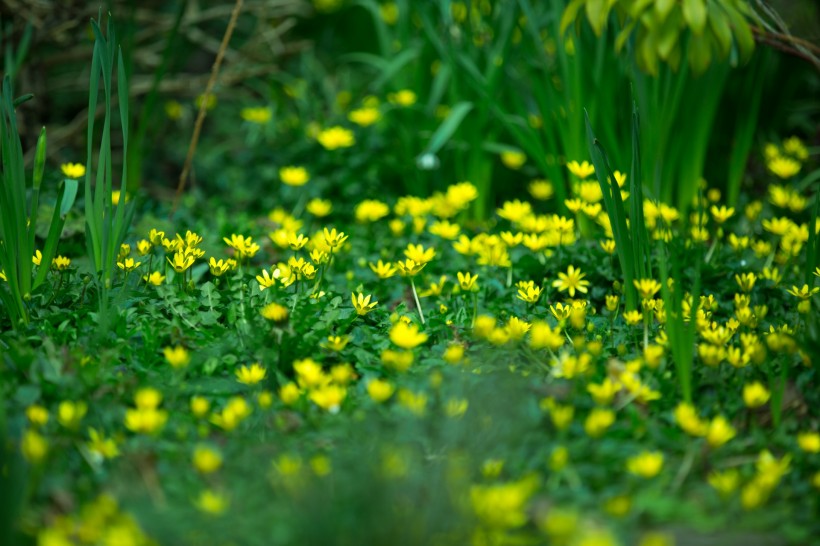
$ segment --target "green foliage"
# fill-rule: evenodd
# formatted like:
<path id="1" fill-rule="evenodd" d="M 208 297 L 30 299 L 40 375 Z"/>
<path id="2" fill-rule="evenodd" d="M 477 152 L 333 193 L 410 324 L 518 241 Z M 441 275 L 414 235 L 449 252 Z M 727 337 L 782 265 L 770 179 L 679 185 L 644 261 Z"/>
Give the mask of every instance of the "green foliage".
<path id="1" fill-rule="evenodd" d="M 128 86 L 121 51 L 117 43 L 112 20 L 109 16 L 107 31 L 104 35 L 97 21 L 91 20 L 95 41 L 91 66 L 88 109 L 87 154 L 87 167 L 85 179 L 86 243 L 98 286 L 100 307 L 106 309 L 114 266 L 122 243 L 126 237 L 134 211 L 134 203 L 129 201 L 126 193 L 128 172 L 127 161 L 129 145 L 129 127 Z M 111 135 L 114 112 L 112 102 L 115 68 L 117 76 L 117 93 L 120 125 L 122 134 L 123 162 L 120 180 L 122 195 L 116 204 L 112 203 L 113 185 L 113 165 Z M 104 107 L 104 119 L 95 165 L 93 155 L 95 136 L 94 130 L 99 92 L 100 76 L 102 76 Z M 92 172 L 95 180 L 92 185 Z"/>
<path id="2" fill-rule="evenodd" d="M 573 22 L 579 22 L 582 8 L 588 21 L 597 36 L 601 36 L 609 21 L 611 12 L 615 10 L 622 27 L 616 39 L 616 48 L 619 52 L 634 34 L 634 55 L 638 66 L 647 73 L 658 76 L 660 63 L 666 63 L 675 71 L 679 70 L 682 60 L 686 61 L 695 74 L 703 74 L 715 58 L 722 60 L 731 56 L 732 63 L 748 61 L 754 48 L 754 39 L 748 19 L 752 18 L 753 13 L 746 0 L 684 0 L 679 2 L 671 0 L 571 0 L 562 14 L 560 27 L 562 35 Z"/>
<path id="3" fill-rule="evenodd" d="M 0 126 L 0 144 L 2 151 L 2 187 L 0 191 L 0 208 L 3 212 L 0 222 L 0 268 L 6 281 L 0 285 L 0 297 L 15 328 L 22 324 L 27 324 L 30 316 L 29 303 L 33 293 L 46 279 L 52 260 L 56 255 L 58 241 L 64 225 L 66 216 L 74 201 L 78 185 L 76 180 L 67 179 L 61 184 L 43 248 L 39 267 L 35 270 L 31 261 L 36 249 L 37 214 L 41 186 L 44 178 L 46 144 L 46 130 L 42 129 L 36 148 L 30 199 L 28 195 L 22 147 L 18 131 L 10 76 L 5 75 L 0 100 L 2 119 Z"/>

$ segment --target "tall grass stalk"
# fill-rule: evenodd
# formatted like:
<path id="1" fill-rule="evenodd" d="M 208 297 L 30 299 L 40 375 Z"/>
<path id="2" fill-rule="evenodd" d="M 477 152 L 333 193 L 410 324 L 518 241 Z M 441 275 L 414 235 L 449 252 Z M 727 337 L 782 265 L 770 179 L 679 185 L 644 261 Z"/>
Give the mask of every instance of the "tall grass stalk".
<path id="1" fill-rule="evenodd" d="M 631 174 L 629 178 L 630 204 L 630 220 L 628 226 L 625 206 L 605 149 L 595 135 L 588 115 L 585 111 L 585 120 L 588 149 L 603 196 L 606 211 L 609 218 L 623 276 L 627 309 L 636 309 L 639 302 L 634 280 L 651 277 L 651 250 L 643 214 L 643 198 L 640 163 L 641 159 L 640 146 L 639 119 L 637 108 L 633 102 L 632 119 L 632 144 L 633 148 Z"/>
<path id="2" fill-rule="evenodd" d="M 44 176 L 46 149 L 46 131 L 43 127 L 37 142 L 30 195 L 27 190 L 26 175 L 22 147 L 17 125 L 15 108 L 31 95 L 14 100 L 11 77 L 7 74 L 3 80 L 0 98 L 0 109 L 2 116 L 0 123 L 0 149 L 2 153 L 2 165 L 0 199 L 0 266 L 7 281 L 0 283 L 0 298 L 15 328 L 28 323 L 30 318 L 30 303 L 32 294 L 46 279 L 52 260 L 55 256 L 67 213 L 76 198 L 78 183 L 74 180 L 65 180 L 58 191 L 57 198 L 42 252 L 41 264 L 35 273 L 32 260 L 36 247 L 36 222 L 41 188 Z"/>
<path id="3" fill-rule="evenodd" d="M 92 19 L 91 24 L 95 39 L 92 58 L 89 92 L 87 143 L 87 168 L 85 181 L 86 233 L 87 251 L 96 274 L 100 311 L 108 310 L 108 297 L 119 249 L 127 234 L 134 211 L 134 204 L 128 201 L 125 193 L 128 177 L 129 118 L 128 87 L 122 53 L 118 45 L 111 17 L 109 16 L 105 35 L 97 22 Z M 121 196 L 117 204 L 112 203 L 113 185 L 112 145 L 111 138 L 113 111 L 112 97 L 115 69 L 120 123 L 122 135 L 123 161 L 120 182 Z M 95 121 L 101 75 L 102 77 L 105 114 L 97 152 L 97 161 L 94 165 Z"/>

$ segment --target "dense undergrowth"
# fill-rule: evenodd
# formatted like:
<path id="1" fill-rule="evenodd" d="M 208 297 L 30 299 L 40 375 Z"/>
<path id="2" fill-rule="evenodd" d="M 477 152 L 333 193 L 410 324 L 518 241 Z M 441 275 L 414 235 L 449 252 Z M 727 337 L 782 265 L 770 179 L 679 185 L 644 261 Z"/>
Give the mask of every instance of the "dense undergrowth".
<path id="1" fill-rule="evenodd" d="M 327 113 L 282 124 L 274 106 L 215 107 L 209 115 L 235 128 L 235 141 L 222 148 L 207 140 L 198 168 L 205 185 L 187 193 L 170 221 L 173 202 L 115 188 L 128 183 L 128 166 L 116 177 L 116 134 L 127 143 L 129 113 L 110 106 L 127 85 L 113 30 L 97 28 L 94 64 L 106 113 L 102 128 L 89 130 L 87 162 L 63 165 L 59 176 L 38 152 L 28 189 L 16 132 L 6 122 L 15 116 L 10 90 L 4 88 L 3 186 L 3 228 L 0 393 L 0 543 L 51 546 L 78 544 L 596 545 L 807 544 L 817 542 L 820 474 L 817 367 L 820 356 L 817 148 L 789 135 L 752 150 L 752 163 L 763 166 L 740 187 L 699 180 L 662 201 L 640 169 L 648 164 L 637 108 L 632 110 L 632 139 L 618 128 L 618 142 L 593 133 L 605 122 L 578 122 L 583 148 L 548 165 L 513 145 L 470 151 L 476 103 L 423 114 L 440 125 L 410 137 L 409 123 L 422 114 L 417 92 L 408 88 L 339 97 Z M 454 179 L 463 158 L 468 171 L 490 160 L 516 196 L 493 205 L 488 183 Z M 373 184 L 380 170 L 407 173 L 406 188 Z M 309 103 L 296 84 L 286 89 L 295 110 Z M 41 208 L 30 196 L 62 178 Z M 78 183 L 85 178 L 84 213 L 72 208 Z M 166 103 L 168 122 L 180 120 L 180 103 Z M 294 138 L 285 149 L 270 151 L 285 136 Z M 430 171 L 439 156 L 452 167 Z M 11 254 L 13 248 L 31 248 L 32 257 Z"/>

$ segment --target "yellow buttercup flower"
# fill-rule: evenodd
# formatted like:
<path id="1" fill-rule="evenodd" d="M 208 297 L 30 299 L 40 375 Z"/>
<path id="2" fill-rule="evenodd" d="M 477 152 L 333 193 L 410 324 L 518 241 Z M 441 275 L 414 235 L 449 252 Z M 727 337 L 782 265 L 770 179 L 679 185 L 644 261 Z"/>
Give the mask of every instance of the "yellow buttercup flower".
<path id="1" fill-rule="evenodd" d="M 568 170 L 575 176 L 583 180 L 594 174 L 595 170 L 594 166 L 587 161 L 583 161 L 580 165 L 577 161 L 571 161 L 566 164 Z"/>
<path id="2" fill-rule="evenodd" d="M 258 363 L 254 363 L 249 366 L 244 365 L 237 369 L 235 373 L 238 382 L 248 385 L 254 385 L 262 381 L 266 376 L 266 369 Z"/>
<path id="3" fill-rule="evenodd" d="M 461 289 L 465 291 L 474 291 L 474 289 L 477 289 L 476 282 L 478 275 L 471 275 L 468 271 L 467 273 L 457 272 L 457 276 L 459 283 Z"/>
<path id="4" fill-rule="evenodd" d="M 222 464 L 222 457 L 220 453 L 214 449 L 203 445 L 201 445 L 196 447 L 193 453 L 192 460 L 194 466 L 197 471 L 203 474 L 210 474 L 218 470 Z"/>
<path id="5" fill-rule="evenodd" d="M 86 170 L 85 165 L 78 163 L 66 163 L 61 165 L 61 170 L 64 176 L 68 178 L 74 179 L 78 179 L 85 176 Z"/>
<path id="6" fill-rule="evenodd" d="M 501 153 L 500 157 L 503 164 L 507 167 L 514 170 L 518 170 L 523 166 L 526 161 L 526 155 L 520 151 L 514 150 L 508 150 Z"/>
<path id="7" fill-rule="evenodd" d="M 335 150 L 341 148 L 345 148 L 352 147 L 355 143 L 355 137 L 351 131 L 340 126 L 334 126 L 320 131 L 316 138 L 319 143 L 327 150 Z"/>
<path id="8" fill-rule="evenodd" d="M 372 294 L 365 296 L 361 293 L 356 294 L 351 292 L 351 299 L 358 316 L 363 316 L 367 314 L 371 311 L 379 304 L 376 300 L 371 303 Z"/>
<path id="9" fill-rule="evenodd" d="M 771 394 L 761 382 L 755 382 L 744 385 L 742 394 L 745 405 L 750 408 L 756 408 L 764 405 L 769 401 Z"/>
<path id="10" fill-rule="evenodd" d="M 664 458 L 663 453 L 656 451 L 653 452 L 645 451 L 627 460 L 627 470 L 632 474 L 645 478 L 651 478 L 659 474 L 663 466 Z"/>
<path id="11" fill-rule="evenodd" d="M 414 348 L 426 342 L 428 338 L 427 334 L 423 332 L 419 332 L 419 327 L 415 324 L 409 324 L 399 320 L 391 329 L 389 335 L 391 341 L 396 345 L 404 349 L 409 350 Z"/>
<path id="12" fill-rule="evenodd" d="M 560 272 L 558 274 L 559 279 L 553 281 L 552 286 L 558 288 L 559 292 L 567 291 L 571 297 L 575 297 L 576 291 L 582 293 L 587 293 L 590 282 L 584 279 L 585 275 L 580 269 L 576 269 L 573 265 L 569 265 L 566 273 Z"/>
<path id="13" fill-rule="evenodd" d="M 392 277 L 398 270 L 389 262 L 385 263 L 380 259 L 376 264 L 370 263 L 368 264 L 371 270 L 381 279 L 386 279 Z"/>
<path id="14" fill-rule="evenodd" d="M 175 346 L 173 347 L 166 347 L 163 349 L 163 353 L 167 362 L 174 368 L 184 368 L 190 363 L 190 355 L 186 348 L 182 346 Z"/>
<path id="15" fill-rule="evenodd" d="M 395 387 L 388 381 L 380 379 L 375 379 L 368 382 L 366 389 L 368 394 L 372 400 L 378 403 L 383 403 L 391 397 L 395 391 Z"/>
<path id="16" fill-rule="evenodd" d="M 286 166 L 279 169 L 279 177 L 283 184 L 295 187 L 300 187 L 306 184 L 310 179 L 309 173 L 304 167 L 298 166 Z"/>
<path id="17" fill-rule="evenodd" d="M 263 317 L 274 322 L 284 322 L 288 316 L 288 308 L 274 302 L 273 302 L 264 306 L 261 312 Z"/>
<path id="18" fill-rule="evenodd" d="M 272 119 L 272 110 L 268 107 L 246 107 L 239 112 L 242 119 L 251 123 L 262 125 L 266 124 Z"/>

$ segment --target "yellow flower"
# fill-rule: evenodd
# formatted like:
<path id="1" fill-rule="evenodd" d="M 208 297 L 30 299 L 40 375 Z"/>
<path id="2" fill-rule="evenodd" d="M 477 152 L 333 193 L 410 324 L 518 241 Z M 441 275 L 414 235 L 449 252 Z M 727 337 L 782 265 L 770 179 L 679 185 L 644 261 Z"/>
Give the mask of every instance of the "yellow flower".
<path id="1" fill-rule="evenodd" d="M 262 316 L 267 319 L 276 322 L 284 322 L 288 317 L 288 309 L 281 305 L 273 302 L 266 305 L 261 311 Z"/>
<path id="2" fill-rule="evenodd" d="M 280 180 L 285 184 L 290 186 L 297 187 L 305 185 L 310 179 L 309 174 L 305 168 L 300 166 L 288 166 L 280 168 L 279 173 Z"/>
<path id="3" fill-rule="evenodd" d="M 584 160 L 580 165 L 577 161 L 571 161 L 566 164 L 568 169 L 572 174 L 581 179 L 585 179 L 594 174 L 595 170 L 594 166 Z"/>
<path id="4" fill-rule="evenodd" d="M 33 430 L 26 430 L 22 437 L 20 449 L 25 459 L 30 462 L 35 464 L 41 462 L 46 456 L 48 452 L 48 442 L 45 437 Z"/>
<path id="5" fill-rule="evenodd" d="M 653 298 L 656 293 L 661 289 L 661 284 L 657 281 L 653 279 L 639 279 L 641 280 L 634 279 L 633 283 L 639 294 L 642 299 L 648 299 Z"/>
<path id="6" fill-rule="evenodd" d="M 328 336 L 327 340 L 322 344 L 322 347 L 334 351 L 342 351 L 346 346 L 349 343 L 350 339 L 348 336 L 340 336 Z"/>
<path id="7" fill-rule="evenodd" d="M 133 271 L 141 265 L 141 262 L 137 262 L 132 258 L 125 258 L 124 261 L 118 261 L 117 264 L 118 267 L 127 273 Z"/>
<path id="8" fill-rule="evenodd" d="M 533 281 L 520 281 L 517 285 L 518 289 L 517 298 L 525 302 L 532 304 L 537 303 L 544 289 L 535 285 Z"/>
<path id="9" fill-rule="evenodd" d="M 173 262 L 170 258 L 166 257 L 166 259 L 168 262 L 177 273 L 182 273 L 192 266 L 195 261 L 194 257 L 190 255 L 186 255 L 183 251 L 177 251 L 174 255 Z"/>
<path id="10" fill-rule="evenodd" d="M 457 237 L 461 229 L 459 225 L 443 220 L 433 223 L 429 228 L 429 232 L 444 239 L 453 240 Z"/>
<path id="11" fill-rule="evenodd" d="M 566 339 L 562 334 L 560 327 L 552 328 L 545 321 L 535 321 L 530 328 L 530 347 L 535 350 L 547 348 L 553 351 L 558 350 L 564 343 Z"/>
<path id="12" fill-rule="evenodd" d="M 164 111 L 167 117 L 172 120 L 177 120 L 181 119 L 183 111 L 182 105 L 178 101 L 174 100 L 170 100 L 165 102 L 164 107 Z"/>
<path id="13" fill-rule="evenodd" d="M 587 293 L 590 282 L 582 279 L 586 276 L 580 269 L 576 269 L 573 265 L 569 265 L 566 273 L 559 272 L 558 275 L 559 279 L 553 281 L 552 286 L 558 288 L 559 292 L 568 291 L 570 297 L 575 297 L 576 291 L 583 293 Z"/>
<path id="14" fill-rule="evenodd" d="M 545 201 L 552 197 L 554 193 L 554 189 L 552 183 L 547 180 L 533 180 L 528 186 L 528 191 L 533 198 L 541 201 Z"/>
<path id="15" fill-rule="evenodd" d="M 323 200 L 319 198 L 314 198 L 308 202 L 306 206 L 306 210 L 312 215 L 320 218 L 329 215 L 332 209 L 332 203 L 328 200 Z"/>
<path id="16" fill-rule="evenodd" d="M 409 107 L 416 103 L 417 98 L 415 92 L 407 89 L 403 89 L 395 93 L 388 94 L 388 101 L 393 104 L 404 107 Z"/>
<path id="17" fill-rule="evenodd" d="M 820 292 L 820 287 L 815 287 L 811 288 L 805 283 L 801 289 L 796 286 L 792 286 L 792 288 L 787 291 L 789 294 L 802 300 L 808 300 L 814 295 Z"/>
<path id="18" fill-rule="evenodd" d="M 162 275 L 159 271 L 154 271 L 148 275 L 144 275 L 143 278 L 144 281 L 154 286 L 159 286 L 162 284 L 166 277 Z"/>
<path id="19" fill-rule="evenodd" d="M 274 286 L 276 281 L 276 278 L 270 275 L 267 270 L 262 269 L 262 275 L 257 275 L 256 279 L 259 285 L 260 292 Z"/>
<path id="20" fill-rule="evenodd" d="M 675 419 L 679 426 L 689 435 L 698 437 L 707 435 L 709 425 L 701 420 L 697 413 L 696 409 L 690 404 L 681 401 L 674 411 Z"/>
<path id="21" fill-rule="evenodd" d="M 330 230 L 324 227 L 323 234 L 325 243 L 332 249 L 333 249 L 343 244 L 349 237 L 342 232 L 338 232 L 334 227 Z"/>
<path id="22" fill-rule="evenodd" d="M 203 474 L 210 474 L 219 469 L 222 463 L 222 457 L 219 452 L 207 446 L 201 445 L 194 449 L 192 461 L 194 466 L 197 471 Z"/>
<path id="23" fill-rule="evenodd" d="M 342 403 L 346 397 L 346 388 L 335 384 L 328 384 L 312 390 L 309 394 L 309 398 L 319 407 L 331 413 L 337 413 Z"/>
<path id="24" fill-rule="evenodd" d="M 272 110 L 268 107 L 246 107 L 239 112 L 242 119 L 251 123 L 263 125 L 268 123 L 272 116 Z"/>
<path id="25" fill-rule="evenodd" d="M 820 433 L 816 432 L 805 432 L 797 435 L 797 442 L 801 450 L 808 453 L 820 453 Z"/>
<path id="26" fill-rule="evenodd" d="M 611 409 L 605 408 L 598 408 L 596 407 L 591 410 L 584 424 L 584 428 L 587 435 L 593 438 L 599 437 L 615 422 L 615 413 Z"/>
<path id="27" fill-rule="evenodd" d="M 366 297 L 361 293 L 356 294 L 351 292 L 351 299 L 358 316 L 363 316 L 367 314 L 377 306 L 378 302 L 376 301 L 371 302 L 372 295 L 367 295 Z"/>
<path id="28" fill-rule="evenodd" d="M 205 398 L 201 396 L 193 396 L 190 400 L 190 406 L 192 414 L 196 417 L 201 418 L 205 416 L 210 409 L 210 402 Z"/>
<path id="29" fill-rule="evenodd" d="M 623 316 L 626 321 L 628 325 L 636 325 L 642 321 L 644 315 L 640 311 L 636 310 L 632 310 L 624 313 Z"/>
<path id="30" fill-rule="evenodd" d="M 102 432 L 100 432 L 93 428 L 88 429 L 90 441 L 86 445 L 89 451 L 98 457 L 104 459 L 112 459 L 119 456 L 119 450 L 115 440 L 112 438 L 105 438 Z"/>
<path id="31" fill-rule="evenodd" d="M 504 202 L 501 208 L 496 209 L 497 214 L 502 218 L 514 223 L 521 221 L 532 213 L 532 207 L 530 203 L 525 201 L 516 200 Z"/>
<path id="32" fill-rule="evenodd" d="M 228 501 L 226 497 L 209 489 L 204 489 L 195 502 L 195 506 L 202 512 L 212 515 L 221 515 L 228 507 Z"/>
<path id="33" fill-rule="evenodd" d="M 708 444 L 712 447 L 719 447 L 735 437 L 736 431 L 724 416 L 718 415 L 709 423 L 706 438 Z"/>
<path id="34" fill-rule="evenodd" d="M 627 470 L 632 474 L 645 478 L 651 478 L 659 474 L 662 468 L 664 460 L 663 454 L 657 451 L 653 452 L 645 451 L 627 460 Z"/>
<path id="35" fill-rule="evenodd" d="M 744 385 L 742 394 L 745 405 L 750 408 L 756 408 L 764 405 L 770 400 L 770 392 L 758 381 Z"/>
<path id="36" fill-rule="evenodd" d="M 426 249 L 421 245 L 408 244 L 407 248 L 404 251 L 404 255 L 409 259 L 418 264 L 425 264 L 430 262 L 435 256 L 436 252 L 434 248 L 430 248 Z"/>
<path id="37" fill-rule="evenodd" d="M 721 496 L 726 497 L 728 496 L 736 490 L 740 482 L 740 475 L 736 468 L 731 468 L 724 471 L 712 471 L 707 477 L 707 481 L 711 487 L 715 489 Z"/>
<path id="38" fill-rule="evenodd" d="M 379 121 L 381 117 L 381 114 L 378 108 L 370 107 L 364 107 L 364 108 L 353 110 L 348 114 L 348 119 L 352 122 L 362 127 L 367 127 Z"/>
<path id="39" fill-rule="evenodd" d="M 31 405 L 26 410 L 26 414 L 27 418 L 32 425 L 40 427 L 45 426 L 49 419 L 49 415 L 48 411 L 45 407 L 38 405 Z"/>
<path id="40" fill-rule="evenodd" d="M 606 405 L 610 403 L 614 397 L 616 393 L 620 390 L 620 386 L 607 377 L 602 383 L 598 384 L 592 383 L 587 386 L 587 392 L 589 392 L 595 402 L 600 405 Z"/>
<path id="41" fill-rule="evenodd" d="M 447 348 L 444 353 L 442 357 L 445 361 L 451 364 L 456 364 L 462 361 L 464 357 L 465 349 L 464 345 L 457 343 L 451 343 Z"/>
<path id="42" fill-rule="evenodd" d="M 403 276 L 415 276 L 428 264 L 424 263 L 416 263 L 413 259 L 408 259 L 404 261 L 397 261 L 396 264 L 399 270 Z"/>
<path id="43" fill-rule="evenodd" d="M 165 347 L 163 351 L 166 361 L 174 368 L 184 368 L 190 363 L 190 353 L 182 346 L 176 346 L 174 347 Z"/>
<path id="44" fill-rule="evenodd" d="M 320 131 L 317 137 L 318 142 L 327 150 L 335 150 L 341 148 L 345 148 L 352 147 L 355 143 L 353 132 L 340 126 L 334 126 Z"/>
<path id="45" fill-rule="evenodd" d="M 386 279 L 392 277 L 398 270 L 389 262 L 385 263 L 380 259 L 376 264 L 370 263 L 368 264 L 371 270 L 381 279 Z"/>
<path id="46" fill-rule="evenodd" d="M 520 169 L 526 161 L 526 155 L 520 151 L 514 150 L 508 150 L 501 153 L 500 157 L 503 164 L 507 167 L 511 169 L 516 170 Z"/>
<path id="47" fill-rule="evenodd" d="M 389 349 L 384 349 L 381 354 L 381 360 L 384 366 L 401 373 L 406 372 L 412 364 L 414 360 L 414 355 L 411 350 L 401 351 L 397 351 Z"/>
<path id="48" fill-rule="evenodd" d="M 716 223 L 722 224 L 735 214 L 735 209 L 731 207 L 728 208 L 725 206 L 718 207 L 713 204 L 710 208 L 710 212 Z"/>
<path id="49" fill-rule="evenodd" d="M 289 382 L 281 387 L 278 394 L 280 399 L 284 404 L 289 406 L 295 403 L 301 396 L 301 392 L 299 388 L 295 383 Z"/>
<path id="50" fill-rule="evenodd" d="M 426 333 L 420 332 L 417 324 L 408 324 L 402 321 L 398 321 L 391 329 L 389 335 L 391 341 L 396 345 L 406 350 L 410 350 L 426 342 L 428 338 Z"/>
<path id="51" fill-rule="evenodd" d="M 59 423 L 63 426 L 70 429 L 76 429 L 87 412 L 87 404 L 82 401 L 75 402 L 71 401 L 63 401 L 58 405 L 57 418 Z"/>
<path id="52" fill-rule="evenodd" d="M 266 369 L 258 363 L 254 363 L 249 366 L 242 366 L 236 370 L 235 374 L 237 378 L 237 381 L 246 385 L 254 385 L 262 381 L 266 376 Z"/>
<path id="53" fill-rule="evenodd" d="M 393 395 L 395 388 L 392 384 L 385 380 L 379 379 L 375 379 L 368 382 L 367 387 L 366 387 L 368 394 L 372 400 L 378 403 L 382 403 L 389 399 Z"/>
<path id="54" fill-rule="evenodd" d="M 357 221 L 361 223 L 370 222 L 374 222 L 388 215 L 390 210 L 388 205 L 378 200 L 369 199 L 361 202 L 355 207 L 355 216 Z"/>
<path id="55" fill-rule="evenodd" d="M 61 170 L 64 176 L 68 177 L 66 178 L 77 179 L 82 178 L 86 174 L 86 169 L 84 165 L 79 163 L 66 163 L 61 165 Z"/>
<path id="56" fill-rule="evenodd" d="M 229 260 L 217 260 L 212 256 L 209 261 L 209 268 L 212 275 L 219 277 L 231 269 L 231 264 L 230 266 Z"/>
<path id="57" fill-rule="evenodd" d="M 425 413 L 427 404 L 427 397 L 425 393 L 421 392 L 416 393 L 407 389 L 401 389 L 398 394 L 398 399 L 400 404 L 414 414 L 421 417 Z"/>
<path id="58" fill-rule="evenodd" d="M 801 170 L 801 163 L 789 157 L 779 155 L 767 161 L 767 169 L 781 179 L 787 179 L 793 177 Z"/>
<path id="59" fill-rule="evenodd" d="M 70 259 L 64 256 L 56 256 L 52 261 L 52 268 L 59 271 L 63 271 L 67 269 L 70 265 L 71 261 Z"/>
<path id="60" fill-rule="evenodd" d="M 461 289 L 465 291 L 472 291 L 477 288 L 476 285 L 476 281 L 479 275 L 471 275 L 468 271 L 467 273 L 457 272 L 457 276 Z"/>

